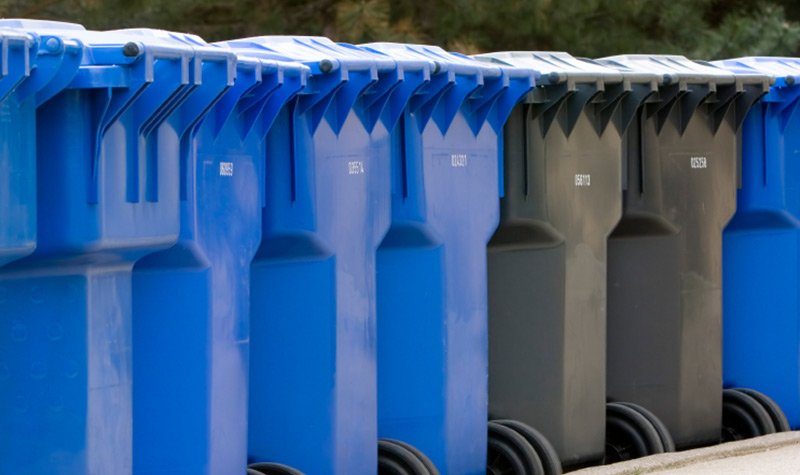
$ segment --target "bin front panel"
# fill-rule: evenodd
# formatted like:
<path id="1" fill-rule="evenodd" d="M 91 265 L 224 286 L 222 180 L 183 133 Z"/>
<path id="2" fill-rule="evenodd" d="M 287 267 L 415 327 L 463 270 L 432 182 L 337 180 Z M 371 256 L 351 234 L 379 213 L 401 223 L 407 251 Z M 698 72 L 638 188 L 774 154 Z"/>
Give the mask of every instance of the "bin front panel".
<path id="1" fill-rule="evenodd" d="M 530 70 L 505 70 L 428 46 L 383 43 L 362 46 L 403 61 L 425 59 L 437 65 L 429 81 L 418 90 L 392 134 L 392 226 L 378 251 L 378 382 L 379 436 L 408 442 L 426 454 L 442 473 L 484 473 L 486 464 L 486 279 L 485 246 L 498 220 L 498 133 L 512 105 L 530 88 L 535 74 Z"/>
<path id="2" fill-rule="evenodd" d="M 299 61 L 312 68 L 307 87 L 279 113 L 266 139 L 266 199 L 262 217 L 263 240 L 251 269 L 251 337 L 249 453 L 251 460 L 281 462 L 308 473 L 373 473 L 377 467 L 377 443 L 375 361 L 375 250 L 389 226 L 389 135 L 373 107 L 375 95 L 397 84 L 395 62 L 320 38 L 263 37 L 229 42 L 232 47 L 263 58 Z"/>
<path id="3" fill-rule="evenodd" d="M 738 116 L 758 98 L 766 84 L 765 77 L 753 78 L 753 85 L 745 84 L 726 71 L 671 57 L 650 61 L 645 57 L 617 59 L 624 64 L 653 68 L 671 78 L 659 87 L 659 101 L 644 105 L 629 134 L 627 189 L 624 194 L 624 216 L 609 240 L 608 391 L 609 399 L 634 402 L 651 410 L 666 424 L 679 448 L 718 442 L 721 428 L 721 396 L 722 230 L 734 212 L 739 150 L 737 138 Z"/>
<path id="4" fill-rule="evenodd" d="M 178 233 L 178 158 L 181 121 L 174 111 L 202 79 L 192 74 L 193 50 L 156 37 L 90 32 L 77 25 L 48 22 L 3 20 L 1 26 L 17 27 L 49 39 L 46 44 L 65 53 L 46 86 L 37 91 L 37 188 L 39 237 L 35 254 L 3 268 L 0 281 L 5 293 L 22 296 L 7 303 L 2 313 L 14 330 L 0 340 L 1 353 L 12 355 L 8 368 L 14 380 L 11 391 L 0 395 L 4 430 L 0 455 L 0 473 L 132 473 L 131 268 L 137 258 L 173 243 Z"/>
<path id="5" fill-rule="evenodd" d="M 775 58 L 765 57 L 727 60 L 715 63 L 738 74 L 757 73 L 775 75 L 776 82 L 762 101 L 752 109 L 744 123 L 742 134 L 742 165 L 741 188 L 737 194 L 737 212 L 725 230 L 723 241 L 723 382 L 726 387 L 749 387 L 767 394 L 781 407 L 793 428 L 800 427 L 800 380 L 797 354 L 800 343 L 798 329 L 798 242 L 800 203 L 800 168 L 793 156 L 800 147 L 800 125 L 796 113 L 800 89 L 795 83 L 795 77 L 800 71 L 800 61 L 794 58 Z"/>
<path id="6" fill-rule="evenodd" d="M 489 406 L 491 418 L 517 419 L 537 429 L 554 445 L 565 467 L 601 461 L 604 453 L 605 427 L 605 374 L 606 238 L 621 217 L 622 134 L 627 126 L 630 112 L 650 92 L 648 76 L 624 78 L 620 72 L 560 53 L 514 52 L 484 55 L 491 61 L 535 67 L 543 73 L 538 89 L 514 110 L 505 129 L 505 194 L 501 204 L 501 223 L 489 245 Z"/>

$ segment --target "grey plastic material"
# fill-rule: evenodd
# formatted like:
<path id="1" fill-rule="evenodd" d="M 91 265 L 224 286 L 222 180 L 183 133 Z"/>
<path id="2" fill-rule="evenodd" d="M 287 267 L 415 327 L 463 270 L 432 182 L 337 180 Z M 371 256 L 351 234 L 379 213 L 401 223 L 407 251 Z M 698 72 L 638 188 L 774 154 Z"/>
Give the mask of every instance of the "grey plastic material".
<path id="1" fill-rule="evenodd" d="M 627 176 L 623 202 L 623 217 L 608 242 L 608 340 L 607 379 L 609 400 L 636 402 L 651 411 L 668 426 L 678 449 L 719 442 L 722 408 L 721 351 L 721 232 L 735 210 L 738 166 L 740 149 L 738 129 L 750 106 L 767 91 L 771 78 L 761 75 L 738 76 L 682 57 L 637 55 L 608 58 L 598 62 L 626 70 L 654 72 L 661 77 L 658 95 L 640 109 L 626 136 Z"/>
<path id="2" fill-rule="evenodd" d="M 540 431 L 554 446 L 565 466 L 572 467 L 601 461 L 604 454 L 605 422 L 605 366 L 606 238 L 621 217 L 622 165 L 621 136 L 643 100 L 656 90 L 656 75 L 622 73 L 561 53 L 500 53 L 477 56 L 480 59 L 536 69 L 559 80 L 542 83 L 515 109 L 505 127 L 504 194 L 501 204 L 501 223 L 488 248 L 489 297 L 489 405 L 491 418 L 516 419 Z"/>

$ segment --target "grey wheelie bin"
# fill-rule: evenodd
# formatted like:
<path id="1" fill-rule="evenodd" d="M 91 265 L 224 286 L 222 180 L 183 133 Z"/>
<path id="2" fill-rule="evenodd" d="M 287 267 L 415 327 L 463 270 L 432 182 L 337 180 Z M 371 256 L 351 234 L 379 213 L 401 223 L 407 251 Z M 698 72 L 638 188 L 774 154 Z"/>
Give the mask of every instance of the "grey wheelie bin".
<path id="1" fill-rule="evenodd" d="M 735 211 L 740 151 L 740 127 L 750 106 L 768 90 L 770 79 L 765 75 L 735 76 L 730 72 L 678 56 L 635 55 L 606 58 L 601 63 L 627 71 L 655 73 L 660 77 L 657 99 L 642 106 L 627 135 L 627 186 L 623 201 L 623 218 L 610 237 L 608 248 L 608 279 L 607 380 L 609 400 L 632 401 L 650 410 L 665 423 L 679 449 L 719 442 L 722 426 L 721 318 L 722 308 L 722 230 Z"/>
<path id="2" fill-rule="evenodd" d="M 564 467 L 574 467 L 601 462 L 604 456 L 606 400 L 605 379 L 606 241 L 622 214 L 621 194 L 623 186 L 623 136 L 641 103 L 655 91 L 657 76 L 647 73 L 624 73 L 563 53 L 515 52 L 483 54 L 482 59 L 539 70 L 542 76 L 535 90 L 515 109 L 505 127 L 504 194 L 501 204 L 501 222 L 488 247 L 489 289 L 489 416 L 506 422 L 523 423 L 540 432 L 554 446 Z M 547 474 L 547 456 L 540 453 Z"/>

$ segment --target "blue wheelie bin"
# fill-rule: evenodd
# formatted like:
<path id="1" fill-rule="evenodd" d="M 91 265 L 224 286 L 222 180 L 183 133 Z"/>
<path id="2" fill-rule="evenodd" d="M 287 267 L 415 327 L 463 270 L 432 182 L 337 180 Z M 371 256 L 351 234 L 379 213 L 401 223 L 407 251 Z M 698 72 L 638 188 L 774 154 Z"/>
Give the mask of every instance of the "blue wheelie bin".
<path id="1" fill-rule="evenodd" d="M 226 42 L 240 54 L 259 58 L 298 61 L 312 68 L 307 85 L 278 115 L 266 138 L 266 205 L 263 210 L 262 239 L 251 270 L 251 345 L 249 406 L 249 454 L 253 461 L 282 463 L 311 474 L 374 474 L 377 466 L 377 443 L 375 359 L 375 252 L 389 226 L 390 206 L 389 127 L 401 111 L 386 106 L 401 81 L 394 60 L 317 37 L 259 37 Z"/>
<path id="2" fill-rule="evenodd" d="M 4 145 L 0 153 L 0 266 L 29 254 L 34 251 L 36 235 L 35 139 L 36 127 L 36 91 L 48 84 L 61 61 L 64 50 L 52 51 L 34 35 L 12 30 L 0 30 L 0 36 L 3 46 L 0 56 L 3 66 L 3 73 L 0 77 L 0 113 L 5 119 L 0 122 L 0 140 Z M 41 73 L 37 74 L 38 83 L 30 78 L 33 69 L 41 68 Z M 0 303 L 10 297 L 0 294 Z"/>
<path id="3" fill-rule="evenodd" d="M 722 232 L 735 211 L 740 151 L 740 126 L 749 109 L 769 88 L 769 76 L 754 74 L 743 76 L 680 56 L 630 55 L 598 60 L 614 68 L 658 74 L 658 94 L 641 107 L 629 131 L 627 146 L 627 187 L 623 196 L 623 217 L 608 239 L 607 394 L 612 401 L 629 401 L 651 410 L 664 424 L 678 449 L 718 443 L 723 432 L 722 353 Z"/>
<path id="4" fill-rule="evenodd" d="M 191 48 L 158 34 L 99 33 L 84 30 L 80 25 L 44 21 L 2 20 L 0 25 L 38 34 L 46 46 L 63 57 L 54 81 L 37 93 L 37 247 L 33 255 L 5 266 L 0 274 L 2 294 L 16 296 L 3 302 L 0 311 L 8 331 L 0 333 L 0 353 L 6 378 L 0 398 L 0 473 L 18 474 L 59 473 L 132 473 L 131 269 L 138 258 L 175 243 L 179 230 L 179 143 L 193 119 L 174 112 L 201 82 L 199 60 Z"/>
<path id="5" fill-rule="evenodd" d="M 392 224 L 378 251 L 378 434 L 383 439 L 378 463 L 401 463 L 413 474 L 413 460 L 397 460 L 398 449 L 384 444 L 408 444 L 429 458 L 441 474 L 486 474 L 487 420 L 487 332 L 486 245 L 498 223 L 501 167 L 501 134 L 504 121 L 519 99 L 532 88 L 536 73 L 528 69 L 501 68 L 431 46 L 378 43 L 361 46 L 396 59 L 400 67 L 412 61 L 426 61 L 433 66 L 429 79 L 412 98 L 392 134 Z"/>
<path id="6" fill-rule="evenodd" d="M 800 119 L 797 114 L 800 85 L 796 82 L 800 74 L 800 58 L 751 57 L 714 62 L 738 75 L 767 74 L 774 77 L 775 81 L 768 93 L 749 113 L 743 125 L 741 186 L 737 194 L 737 211 L 725 230 L 723 238 L 723 382 L 729 399 L 732 392 L 750 388 L 746 395 L 755 397 L 773 418 L 783 409 L 788 425 L 776 424 L 776 430 L 800 427 L 800 334 L 798 330 L 800 307 L 798 300 L 800 276 L 798 239 L 800 235 L 800 170 L 795 161 L 800 146 Z M 772 399 L 773 404 L 754 394 L 753 389 Z M 726 406 L 735 403 L 726 399 Z"/>
<path id="7" fill-rule="evenodd" d="M 183 34 L 182 39 L 208 53 L 214 51 L 230 60 L 203 64 L 203 84 L 179 109 L 185 117 L 203 118 L 191 127 L 182 142 L 180 168 L 181 228 L 177 245 L 139 260 L 134 269 L 133 286 L 134 466 L 136 473 L 203 474 L 244 473 L 247 462 L 247 385 L 249 349 L 249 266 L 261 239 L 261 211 L 264 204 L 264 138 L 279 110 L 304 84 L 308 69 L 304 65 L 241 57 L 234 65 L 234 52 L 218 47 L 211 48 L 198 38 Z"/>

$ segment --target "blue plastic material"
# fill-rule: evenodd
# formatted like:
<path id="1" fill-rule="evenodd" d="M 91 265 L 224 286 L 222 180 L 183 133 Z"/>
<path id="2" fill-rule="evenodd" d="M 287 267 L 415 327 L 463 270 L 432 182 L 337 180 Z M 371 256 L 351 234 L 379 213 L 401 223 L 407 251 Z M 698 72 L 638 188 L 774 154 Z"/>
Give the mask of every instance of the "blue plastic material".
<path id="1" fill-rule="evenodd" d="M 31 79 L 52 79 L 36 92 L 38 129 L 36 137 L 37 155 L 38 242 L 35 254 L 6 266 L 0 273 L 0 293 L 15 297 L 4 302 L 1 311 L 7 331 L 0 333 L 0 367 L 5 375 L 0 400 L 0 473 L 18 474 L 51 473 L 132 473 L 131 269 L 136 260 L 150 252 L 173 245 L 179 233 L 179 143 L 196 118 L 180 106 L 201 83 L 202 64 L 221 57 L 205 58 L 161 32 L 103 33 L 86 31 L 79 25 L 43 21 L 3 20 L 0 25 L 38 34 L 41 43 L 61 59 L 58 69 L 34 69 Z"/>
<path id="2" fill-rule="evenodd" d="M 262 37 L 227 42 L 241 54 L 260 58 L 299 61 L 311 67 L 309 81 L 298 97 L 280 112 L 267 138 L 266 175 L 266 205 L 263 212 L 263 239 L 251 270 L 251 338 L 249 448 L 251 460 L 282 462 L 310 474 L 369 474 L 377 470 L 377 442 L 375 360 L 375 252 L 390 223 L 390 182 L 389 133 L 402 111 L 394 99 L 403 75 L 393 60 L 316 37 Z"/>
<path id="3" fill-rule="evenodd" d="M 34 250 L 36 237 L 35 190 L 35 125 L 36 89 L 47 85 L 43 81 L 36 85 L 23 86 L 29 79 L 33 68 L 40 67 L 44 70 L 57 66 L 63 53 L 49 54 L 45 46 L 38 52 L 41 42 L 32 35 L 12 30 L 0 30 L 1 47 L 0 55 L 0 141 L 3 145 L 0 155 L 0 266 L 29 254 Z M 9 297 L 0 293 L 0 303 Z M 2 369 L 0 369 L 0 385 L 3 379 Z M 42 58 L 42 66 L 38 66 L 40 54 Z"/>
<path id="4" fill-rule="evenodd" d="M 181 231 L 178 245 L 140 260 L 135 267 L 133 339 L 134 363 L 134 467 L 137 473 L 187 475 L 245 473 L 247 462 L 247 408 L 249 341 L 249 309 L 250 265 L 261 239 L 261 214 L 264 203 L 265 135 L 282 107 L 305 85 L 308 68 L 300 64 L 241 57 L 234 70 L 215 64 L 205 64 L 203 84 L 207 94 L 196 94 L 181 107 L 198 111 L 208 105 L 207 96 L 213 97 L 230 86 L 205 117 L 187 136 L 181 148 Z"/>
<path id="5" fill-rule="evenodd" d="M 777 77 L 769 92 L 749 113 L 743 124 L 741 187 L 737 194 L 737 212 L 725 230 L 723 245 L 723 338 L 723 381 L 726 387 L 749 387 L 767 394 L 782 408 L 792 428 L 800 428 L 800 307 L 797 300 L 800 295 L 800 248 L 798 244 L 800 233 L 800 166 L 796 156 L 800 148 L 800 118 L 797 114 L 800 95 L 800 58 L 755 57 L 727 60 L 714 63 L 737 74 L 767 74 Z"/>
<path id="6" fill-rule="evenodd" d="M 426 60 L 434 65 L 429 82 L 416 91 L 392 136 L 392 225 L 378 252 L 378 378 L 379 437 L 403 440 L 423 451 L 443 474 L 481 474 L 486 472 L 487 422 L 487 315 L 486 244 L 498 225 L 502 126 L 513 107 L 533 86 L 535 71 L 494 66 L 429 46 L 377 43 L 362 46 L 367 50 L 383 52 L 403 66 L 408 62 Z"/>

